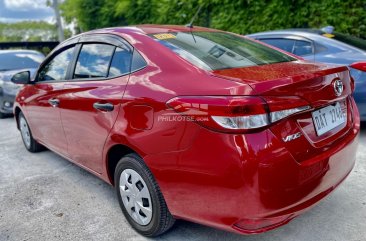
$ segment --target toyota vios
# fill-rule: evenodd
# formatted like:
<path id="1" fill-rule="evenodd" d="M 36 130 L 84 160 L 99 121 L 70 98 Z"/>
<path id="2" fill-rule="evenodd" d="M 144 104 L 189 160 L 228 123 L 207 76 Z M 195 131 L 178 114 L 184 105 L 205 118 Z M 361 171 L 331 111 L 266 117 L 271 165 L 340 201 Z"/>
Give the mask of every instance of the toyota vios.
<path id="1" fill-rule="evenodd" d="M 81 34 L 62 43 L 48 56 L 38 70 L 35 79 L 30 80 L 28 71 L 14 75 L 13 82 L 25 85 L 17 96 L 14 111 L 19 129 L 26 148 L 31 152 L 41 151 L 44 146 L 66 158 L 115 186 L 121 209 L 132 227 L 145 236 L 156 236 L 168 230 L 176 219 L 183 219 L 226 230 L 247 234 L 263 232 L 284 224 L 314 205 L 338 186 L 347 176 L 354 166 L 360 125 L 358 111 L 352 96 L 354 85 L 346 68 L 308 62 L 239 35 L 216 30 L 196 27 L 141 25 L 143 26 L 104 29 Z"/>

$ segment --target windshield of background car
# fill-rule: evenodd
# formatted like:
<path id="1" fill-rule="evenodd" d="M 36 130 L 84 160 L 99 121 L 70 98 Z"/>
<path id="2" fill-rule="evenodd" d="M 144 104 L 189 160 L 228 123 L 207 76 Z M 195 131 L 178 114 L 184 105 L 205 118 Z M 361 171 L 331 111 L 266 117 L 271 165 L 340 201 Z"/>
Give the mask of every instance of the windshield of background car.
<path id="1" fill-rule="evenodd" d="M 358 48 L 366 51 L 366 40 L 356 37 L 344 34 L 338 33 L 333 33 L 335 39 L 342 42 Z"/>
<path id="2" fill-rule="evenodd" d="M 31 53 L 27 52 L 8 52 L 4 53 L 0 53 L 0 71 L 14 70 L 19 69 L 38 68 L 38 67 L 43 60 L 44 56 L 40 54 Z"/>
<path id="3" fill-rule="evenodd" d="M 252 41 L 236 35 L 222 32 L 193 32 L 175 32 L 151 34 L 148 36 L 150 36 L 180 56 L 196 66 L 208 70 L 214 70 L 255 66 L 269 64 L 293 61 L 297 59 L 254 41 Z"/>

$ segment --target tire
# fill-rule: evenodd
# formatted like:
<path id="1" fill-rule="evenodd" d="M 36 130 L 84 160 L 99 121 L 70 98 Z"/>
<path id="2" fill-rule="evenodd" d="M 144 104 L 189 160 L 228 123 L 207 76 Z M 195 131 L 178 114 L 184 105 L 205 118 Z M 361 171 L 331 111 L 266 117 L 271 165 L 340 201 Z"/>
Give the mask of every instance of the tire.
<path id="1" fill-rule="evenodd" d="M 13 117 L 14 115 L 10 113 L 4 113 L 0 112 L 0 119 L 3 119 Z"/>
<path id="2" fill-rule="evenodd" d="M 19 113 L 18 123 L 21 134 L 22 140 L 24 144 L 24 145 L 29 152 L 34 153 L 39 152 L 45 149 L 42 145 L 37 142 L 33 137 L 27 121 L 26 120 L 22 112 Z"/>
<path id="3" fill-rule="evenodd" d="M 120 206 L 127 220 L 134 229 L 141 234 L 148 237 L 153 237 L 158 236 L 169 230 L 174 224 L 175 220 L 169 211 L 159 187 L 152 174 L 141 158 L 135 154 L 128 154 L 119 161 L 115 170 L 114 177 L 116 192 Z"/>
<path id="4" fill-rule="evenodd" d="M 9 117 L 4 113 L 0 112 L 0 119 L 5 119 L 3 118 Z"/>

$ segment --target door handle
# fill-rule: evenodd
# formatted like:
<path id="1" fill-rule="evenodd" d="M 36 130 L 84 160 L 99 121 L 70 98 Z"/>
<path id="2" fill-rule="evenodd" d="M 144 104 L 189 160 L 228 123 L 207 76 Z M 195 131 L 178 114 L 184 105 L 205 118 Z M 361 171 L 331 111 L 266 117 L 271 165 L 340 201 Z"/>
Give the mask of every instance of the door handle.
<path id="1" fill-rule="evenodd" d="M 97 102 L 93 104 L 93 107 L 98 110 L 102 111 L 106 111 L 109 112 L 114 110 L 114 105 L 110 103 L 101 103 Z"/>
<path id="2" fill-rule="evenodd" d="M 58 99 L 49 99 L 48 102 L 52 107 L 58 107 L 58 106 L 60 102 Z"/>

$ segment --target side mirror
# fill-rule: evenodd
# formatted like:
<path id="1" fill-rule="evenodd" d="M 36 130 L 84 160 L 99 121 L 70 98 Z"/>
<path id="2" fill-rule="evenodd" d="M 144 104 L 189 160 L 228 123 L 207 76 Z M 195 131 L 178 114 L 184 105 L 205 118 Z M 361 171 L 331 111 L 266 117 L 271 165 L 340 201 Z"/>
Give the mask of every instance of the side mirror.
<path id="1" fill-rule="evenodd" d="M 351 63 L 350 67 L 361 71 L 366 72 L 366 62 L 356 62 L 352 64 Z"/>
<path id="2" fill-rule="evenodd" d="M 16 74 L 12 76 L 11 81 L 16 84 L 26 84 L 30 83 L 30 77 L 31 79 L 30 72 L 31 71 L 25 71 L 17 73 Z"/>

